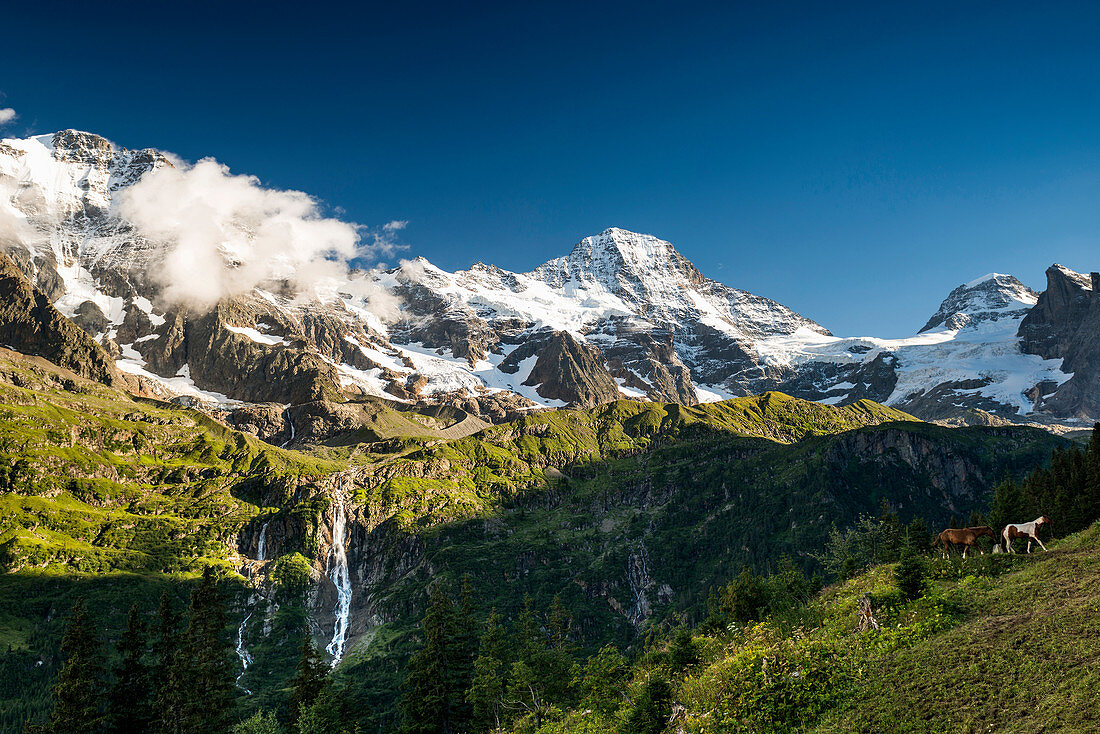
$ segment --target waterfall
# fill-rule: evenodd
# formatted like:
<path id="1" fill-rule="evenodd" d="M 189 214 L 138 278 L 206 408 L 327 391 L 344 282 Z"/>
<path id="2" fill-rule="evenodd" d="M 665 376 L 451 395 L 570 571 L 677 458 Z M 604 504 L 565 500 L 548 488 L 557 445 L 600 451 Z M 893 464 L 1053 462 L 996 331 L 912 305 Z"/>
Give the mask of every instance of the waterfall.
<path id="1" fill-rule="evenodd" d="M 258 541 L 257 556 L 257 561 L 265 561 L 265 541 L 267 528 L 269 523 L 264 523 L 262 526 Z"/>
<path id="2" fill-rule="evenodd" d="M 347 520 L 343 489 L 341 486 L 336 495 L 333 516 L 332 541 L 331 555 L 329 563 L 329 577 L 337 588 L 338 598 L 334 611 L 335 619 L 332 639 L 326 650 L 333 658 L 333 666 L 337 665 L 344 653 L 349 622 L 352 591 L 345 547 L 346 520 Z"/>
<path id="3" fill-rule="evenodd" d="M 289 405 L 284 412 L 285 419 L 289 427 L 290 432 L 290 436 L 287 441 L 280 445 L 280 448 L 285 448 L 291 444 L 295 437 L 295 428 L 290 411 Z"/>
<path id="4" fill-rule="evenodd" d="M 238 636 L 236 648 L 236 653 L 241 662 L 242 668 L 236 679 L 236 686 L 247 694 L 251 696 L 251 691 L 241 686 L 240 681 L 247 670 L 253 659 L 249 652 L 244 647 L 243 637 L 246 625 L 251 616 L 250 612 L 242 621 L 238 629 Z"/>

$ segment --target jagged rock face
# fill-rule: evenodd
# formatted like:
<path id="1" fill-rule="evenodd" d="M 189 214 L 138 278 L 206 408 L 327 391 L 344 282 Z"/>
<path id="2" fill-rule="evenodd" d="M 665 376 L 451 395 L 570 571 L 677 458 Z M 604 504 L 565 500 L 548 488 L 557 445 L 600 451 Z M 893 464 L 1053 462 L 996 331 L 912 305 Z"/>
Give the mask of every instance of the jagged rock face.
<path id="1" fill-rule="evenodd" d="M 1084 276 L 1055 264 L 1047 270 L 1047 288 L 1039 298 L 1037 303 L 1020 324 L 1019 332 L 1023 351 L 1050 359 L 1062 359 L 1062 372 L 1073 374 L 1069 380 L 1060 385 L 1037 386 L 1042 394 L 1038 398 L 1038 410 L 1061 416 L 1069 415 L 1085 419 L 1100 417 L 1100 290 L 1100 275 Z"/>
<path id="2" fill-rule="evenodd" d="M 588 407 L 616 400 L 621 396 L 613 378 L 604 366 L 601 353 L 597 348 L 579 342 L 566 332 L 554 332 L 538 353 L 537 360 L 523 384 L 535 387 L 542 397 L 584 407 Z"/>
<path id="3" fill-rule="evenodd" d="M 0 253 L 0 344 L 29 355 L 40 356 L 81 376 L 111 385 L 119 381 L 119 376 L 111 359 L 91 337 L 57 311 L 45 295 L 35 289 L 7 254 Z"/>

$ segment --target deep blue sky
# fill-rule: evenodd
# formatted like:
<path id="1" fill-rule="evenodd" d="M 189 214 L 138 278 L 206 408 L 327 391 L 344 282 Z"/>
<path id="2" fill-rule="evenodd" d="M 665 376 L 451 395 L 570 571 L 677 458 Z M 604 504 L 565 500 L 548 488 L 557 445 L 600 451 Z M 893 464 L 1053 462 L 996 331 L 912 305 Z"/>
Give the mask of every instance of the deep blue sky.
<path id="1" fill-rule="evenodd" d="M 521 271 L 568 251 L 579 238 L 615 225 L 668 239 L 713 278 L 779 300 L 841 334 L 906 335 L 920 327 L 952 287 L 989 271 L 1011 272 L 1038 288 L 1054 260 L 1079 270 L 1100 269 L 1100 11 L 1098 3 L 953 2 L 752 3 L 720 7 L 691 4 L 509 3 L 472 9 L 464 3 L 367 3 L 354 6 L 229 2 L 205 10 L 197 4 L 8 5 L 0 54 L 0 107 L 11 106 L 21 117 L 2 131 L 7 136 L 72 127 L 97 132 L 127 147 L 160 147 L 192 160 L 209 155 L 272 186 L 308 191 L 363 225 L 409 220 L 402 242 L 442 267 L 455 270 L 480 260 Z"/>

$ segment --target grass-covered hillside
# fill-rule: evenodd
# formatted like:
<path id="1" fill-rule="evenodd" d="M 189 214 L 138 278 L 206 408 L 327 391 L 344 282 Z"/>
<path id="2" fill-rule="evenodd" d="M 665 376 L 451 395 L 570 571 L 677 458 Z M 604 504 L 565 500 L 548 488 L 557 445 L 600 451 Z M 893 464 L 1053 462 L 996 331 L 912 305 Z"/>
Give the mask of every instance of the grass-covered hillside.
<path id="1" fill-rule="evenodd" d="M 60 370 L 41 359 L 11 357 L 0 361 L 0 561 L 7 570 L 49 566 L 82 572 L 138 571 L 151 572 L 196 571 L 211 563 L 230 564 L 237 531 L 255 515 L 266 492 L 337 472 L 343 465 L 280 450 L 228 428 L 199 413 L 153 401 L 142 400 Z"/>
<path id="2" fill-rule="evenodd" d="M 516 732 L 562 733 L 616 731 L 712 733 L 755 732 L 873 732 L 975 734 L 979 732 L 1083 732 L 1100 730 L 1100 710 L 1095 703 L 1100 678 L 1100 525 L 1049 544 L 1048 554 L 919 560 L 926 574 L 916 598 L 908 598 L 898 589 L 897 564 L 880 565 L 801 601 L 787 597 L 773 609 L 762 607 L 751 621 L 722 617 L 722 623 L 656 641 L 630 664 L 609 665 L 611 654 L 591 659 L 573 680 L 580 701 L 574 710 L 550 710 L 539 727 L 528 715 L 513 727 Z M 858 631 L 858 603 L 867 595 L 881 628 Z M 774 578 L 761 581 L 775 600 L 784 584 Z"/>

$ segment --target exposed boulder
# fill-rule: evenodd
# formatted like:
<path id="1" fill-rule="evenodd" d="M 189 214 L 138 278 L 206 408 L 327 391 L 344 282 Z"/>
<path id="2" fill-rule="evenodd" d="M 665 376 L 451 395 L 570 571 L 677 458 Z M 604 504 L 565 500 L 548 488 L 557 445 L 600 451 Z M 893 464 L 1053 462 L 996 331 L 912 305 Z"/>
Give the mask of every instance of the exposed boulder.
<path id="1" fill-rule="evenodd" d="M 97 304 L 91 301 L 85 301 L 78 305 L 71 320 L 89 335 L 94 337 L 104 332 L 110 323 L 110 321 Z"/>

